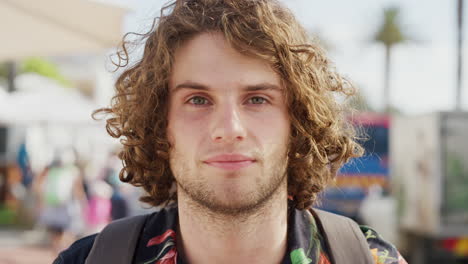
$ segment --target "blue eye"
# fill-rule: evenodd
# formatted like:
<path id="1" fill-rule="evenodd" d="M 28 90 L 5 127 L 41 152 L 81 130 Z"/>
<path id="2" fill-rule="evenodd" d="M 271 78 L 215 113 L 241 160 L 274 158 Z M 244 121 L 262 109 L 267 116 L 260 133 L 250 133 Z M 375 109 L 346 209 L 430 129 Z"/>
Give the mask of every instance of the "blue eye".
<path id="1" fill-rule="evenodd" d="M 257 97 L 253 97 L 249 98 L 249 102 L 252 104 L 263 104 L 267 101 L 266 100 L 265 98 L 256 96 Z"/>
<path id="2" fill-rule="evenodd" d="M 206 98 L 199 96 L 196 96 L 192 97 L 189 101 L 191 104 L 196 105 L 204 105 L 208 103 L 208 100 Z"/>

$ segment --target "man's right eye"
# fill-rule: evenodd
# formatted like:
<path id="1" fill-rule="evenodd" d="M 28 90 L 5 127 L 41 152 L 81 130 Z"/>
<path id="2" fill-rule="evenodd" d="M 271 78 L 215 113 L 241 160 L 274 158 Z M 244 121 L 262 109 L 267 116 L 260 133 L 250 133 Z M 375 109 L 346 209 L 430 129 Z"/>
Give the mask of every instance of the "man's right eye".
<path id="1" fill-rule="evenodd" d="M 191 98 L 190 98 L 188 102 L 191 104 L 196 105 L 205 105 L 209 103 L 207 99 L 203 97 L 199 96 L 195 96 Z"/>

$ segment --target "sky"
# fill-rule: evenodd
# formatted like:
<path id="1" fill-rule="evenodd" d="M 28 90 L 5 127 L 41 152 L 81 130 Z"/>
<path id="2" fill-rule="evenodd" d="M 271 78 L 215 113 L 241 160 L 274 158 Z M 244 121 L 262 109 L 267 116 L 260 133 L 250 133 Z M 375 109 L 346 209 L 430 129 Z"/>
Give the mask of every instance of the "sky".
<path id="1" fill-rule="evenodd" d="M 382 45 L 373 42 L 372 37 L 381 23 L 384 7 L 395 6 L 401 8 L 401 18 L 403 29 L 414 41 L 397 46 L 393 50 L 390 101 L 393 106 L 408 114 L 417 114 L 438 111 L 448 111 L 455 108 L 456 49 L 456 1 L 424 0 L 362 0 L 358 1 L 340 0 L 317 1 L 311 0 L 281 0 L 308 30 L 318 33 L 331 47 L 329 55 L 337 70 L 354 82 L 373 108 L 381 109 L 383 105 L 384 49 Z M 167 1 L 157 0 L 100 0 L 129 8 L 123 27 L 123 32 L 144 32 L 151 24 L 154 17 L 158 15 L 161 7 Z M 462 85 L 462 108 L 468 111 L 468 63 L 466 63 Z M 463 59 L 468 62 L 468 50 Z M 465 21 L 465 32 L 468 27 L 468 21 Z M 465 4 L 465 13 L 468 18 L 468 11 Z M 465 41 L 465 51 L 468 45 Z"/>

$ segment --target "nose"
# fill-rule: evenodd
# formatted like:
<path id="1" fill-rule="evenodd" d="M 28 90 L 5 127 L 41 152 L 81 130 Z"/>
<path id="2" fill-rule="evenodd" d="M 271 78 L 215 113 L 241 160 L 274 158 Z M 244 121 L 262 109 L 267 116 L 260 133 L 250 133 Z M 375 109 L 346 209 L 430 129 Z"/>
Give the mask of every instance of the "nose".
<path id="1" fill-rule="evenodd" d="M 213 115 L 212 125 L 211 132 L 211 137 L 213 141 L 218 142 L 231 143 L 243 140 L 246 135 L 246 129 L 242 121 L 239 107 L 234 104 L 225 104 L 227 105 L 217 107 Z"/>

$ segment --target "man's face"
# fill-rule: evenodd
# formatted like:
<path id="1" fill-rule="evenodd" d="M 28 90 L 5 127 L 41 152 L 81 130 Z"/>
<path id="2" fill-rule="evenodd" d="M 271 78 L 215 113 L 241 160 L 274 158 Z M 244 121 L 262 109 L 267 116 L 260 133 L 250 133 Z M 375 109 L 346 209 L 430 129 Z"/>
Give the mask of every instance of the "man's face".
<path id="1" fill-rule="evenodd" d="M 178 192 L 182 192 L 192 200 L 214 212 L 225 214 L 235 214 L 250 211 L 257 208 L 279 191 L 286 191 L 287 148 L 290 129 L 290 123 L 282 85 L 279 77 L 266 62 L 240 54 L 227 43 L 220 33 L 203 33 L 186 42 L 176 52 L 169 85 L 170 91 L 168 122 L 168 137 L 172 147 L 170 154 L 170 165 L 178 186 Z"/>

